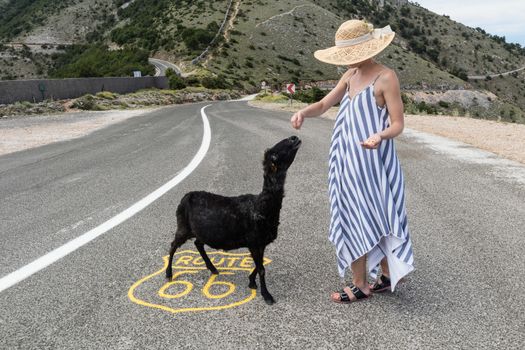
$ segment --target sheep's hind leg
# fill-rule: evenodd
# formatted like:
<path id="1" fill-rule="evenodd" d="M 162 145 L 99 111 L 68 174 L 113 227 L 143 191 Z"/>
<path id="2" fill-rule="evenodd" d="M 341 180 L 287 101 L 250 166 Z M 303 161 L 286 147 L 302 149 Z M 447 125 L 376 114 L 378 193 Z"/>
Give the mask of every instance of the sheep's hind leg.
<path id="1" fill-rule="evenodd" d="M 171 244 L 171 248 L 170 249 L 168 265 L 166 269 L 166 278 L 170 280 L 171 280 L 172 276 L 172 267 L 173 257 L 177 248 L 178 248 L 183 244 L 185 243 L 188 238 L 185 236 L 179 234 L 178 230 L 176 234 L 175 233 L 175 238 Z"/>
<path id="2" fill-rule="evenodd" d="M 252 289 L 257 289 L 256 278 L 256 276 L 258 271 L 256 266 L 249 276 L 249 283 L 248 287 Z"/>
<path id="3" fill-rule="evenodd" d="M 204 244 L 197 239 L 194 241 L 196 247 L 204 261 L 207 267 L 211 272 L 213 274 L 219 274 L 218 270 L 216 268 L 208 257 L 204 248 Z"/>
<path id="4" fill-rule="evenodd" d="M 258 273 L 261 286 L 261 294 L 267 304 L 271 305 L 275 303 L 274 299 L 267 289 L 265 279 L 265 269 L 263 264 L 264 256 L 264 251 L 265 247 L 261 247 L 263 248 L 258 248 L 250 249 L 251 254 L 255 264 L 256 265 L 256 269 Z"/>

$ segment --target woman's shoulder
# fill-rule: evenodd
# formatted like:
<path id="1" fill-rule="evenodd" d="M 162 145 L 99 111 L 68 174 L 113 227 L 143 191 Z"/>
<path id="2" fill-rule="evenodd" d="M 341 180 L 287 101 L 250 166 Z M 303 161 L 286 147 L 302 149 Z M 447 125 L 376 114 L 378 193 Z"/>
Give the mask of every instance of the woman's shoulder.
<path id="1" fill-rule="evenodd" d="M 395 70 L 385 66 L 382 66 L 382 69 L 377 79 L 380 84 L 391 85 L 399 85 L 399 82 L 398 77 L 395 71 Z"/>
<path id="2" fill-rule="evenodd" d="M 397 76 L 396 71 L 384 65 L 381 65 L 380 77 L 383 77 L 391 79 L 393 78 L 397 79 Z"/>

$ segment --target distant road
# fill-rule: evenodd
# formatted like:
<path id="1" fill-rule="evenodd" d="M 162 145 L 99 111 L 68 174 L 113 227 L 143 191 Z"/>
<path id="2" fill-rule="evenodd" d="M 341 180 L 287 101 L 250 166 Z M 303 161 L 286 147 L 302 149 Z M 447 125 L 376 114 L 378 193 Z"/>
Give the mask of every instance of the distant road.
<path id="1" fill-rule="evenodd" d="M 155 66 L 156 70 L 155 76 L 165 76 L 166 74 L 166 70 L 168 69 L 172 69 L 179 75 L 181 75 L 181 71 L 179 67 L 174 64 L 170 62 L 158 59 L 153 58 L 149 58 L 149 63 Z"/>
<path id="2" fill-rule="evenodd" d="M 179 75 L 183 75 L 180 68 L 176 65 L 170 62 L 154 58 L 148 58 L 149 63 L 155 66 L 155 76 L 166 76 L 166 69 L 172 69 Z M 53 43 L 33 43 L 15 42 L 11 42 L 4 45 L 16 48 L 22 48 L 24 45 L 30 47 L 37 47 L 46 46 L 55 47 L 61 45 L 70 46 L 74 44 L 70 43 L 59 43 L 61 44 Z"/>
<path id="3" fill-rule="evenodd" d="M 501 73 L 493 74 L 480 75 L 476 75 L 468 76 L 468 79 L 473 80 L 479 80 L 486 79 L 487 76 L 494 78 L 500 76 L 507 76 L 513 73 L 521 71 L 525 69 L 525 67 L 522 67 L 514 70 Z"/>
<path id="4" fill-rule="evenodd" d="M 24 46 L 22 45 L 29 46 L 40 46 L 44 45 L 51 46 L 57 46 L 61 45 L 68 46 L 74 45 L 73 43 L 67 42 L 56 43 L 55 41 L 54 43 L 48 42 L 11 42 L 4 44 L 7 46 Z"/>

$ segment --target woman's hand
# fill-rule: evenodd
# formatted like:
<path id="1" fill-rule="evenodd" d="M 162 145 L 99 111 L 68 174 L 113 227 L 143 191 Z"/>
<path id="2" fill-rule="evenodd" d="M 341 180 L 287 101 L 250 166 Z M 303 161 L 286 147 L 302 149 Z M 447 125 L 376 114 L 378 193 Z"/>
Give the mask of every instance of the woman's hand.
<path id="1" fill-rule="evenodd" d="M 291 118 L 291 123 L 292 127 L 296 129 L 300 129 L 302 125 L 304 120 L 304 116 L 302 112 L 303 111 L 297 111 Z"/>
<path id="2" fill-rule="evenodd" d="M 361 144 L 364 148 L 371 149 L 377 149 L 382 139 L 382 137 L 377 133 L 372 135 L 369 138 L 363 142 L 361 142 Z"/>

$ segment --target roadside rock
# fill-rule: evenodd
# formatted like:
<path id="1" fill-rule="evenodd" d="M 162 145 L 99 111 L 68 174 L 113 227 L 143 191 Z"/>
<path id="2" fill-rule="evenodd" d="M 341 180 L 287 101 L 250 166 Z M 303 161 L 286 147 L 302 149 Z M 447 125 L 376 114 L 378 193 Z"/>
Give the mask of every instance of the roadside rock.
<path id="1" fill-rule="evenodd" d="M 459 103 L 462 107 L 469 108 L 475 106 L 480 106 L 487 109 L 490 108 L 492 102 L 497 100 L 499 98 L 494 94 L 488 91 L 468 90 L 449 90 L 445 91 L 409 91 L 405 93 L 416 102 L 424 102 L 428 104 L 437 104 L 442 101 L 448 103 Z"/>
<path id="2" fill-rule="evenodd" d="M 45 101 L 39 103 L 19 102 L 12 104 L 6 105 L 0 104 L 0 118 L 4 118 L 8 116 L 26 115 L 43 114 L 52 114 L 67 111 L 62 101 Z"/>

